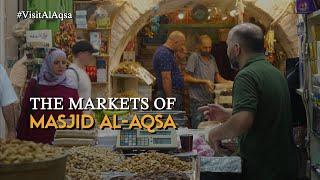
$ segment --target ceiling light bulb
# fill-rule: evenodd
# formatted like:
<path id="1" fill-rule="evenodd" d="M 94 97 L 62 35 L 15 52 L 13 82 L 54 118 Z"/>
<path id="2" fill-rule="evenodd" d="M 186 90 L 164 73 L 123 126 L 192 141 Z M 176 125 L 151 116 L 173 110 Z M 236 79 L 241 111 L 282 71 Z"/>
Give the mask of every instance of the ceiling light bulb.
<path id="1" fill-rule="evenodd" d="M 210 8 L 209 7 L 208 12 L 211 12 L 213 10 Z"/>
<path id="2" fill-rule="evenodd" d="M 183 12 L 181 12 L 178 14 L 178 17 L 180 20 L 184 19 L 184 15 L 185 16 Z"/>
<path id="3" fill-rule="evenodd" d="M 211 18 L 211 16 L 208 16 L 208 20 L 212 19 Z"/>

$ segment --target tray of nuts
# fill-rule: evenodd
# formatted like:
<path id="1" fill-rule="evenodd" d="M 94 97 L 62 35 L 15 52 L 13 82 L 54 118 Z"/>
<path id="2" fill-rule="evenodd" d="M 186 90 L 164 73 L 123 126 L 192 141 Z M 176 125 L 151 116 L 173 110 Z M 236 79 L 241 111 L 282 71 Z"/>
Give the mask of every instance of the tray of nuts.
<path id="1" fill-rule="evenodd" d="M 11 140 L 13 141 L 0 141 L 0 165 L 4 166 L 5 165 L 11 165 L 15 164 L 28 163 L 44 161 L 51 160 L 61 156 L 61 155 L 65 155 L 62 150 L 63 149 L 55 147 L 48 145 L 39 143 L 35 143 L 31 141 Z"/>
<path id="2" fill-rule="evenodd" d="M 97 147 L 81 146 L 79 147 L 74 147 L 68 150 L 69 156 L 67 163 L 67 174 L 71 179 L 92 180 L 98 180 L 102 179 L 101 172 L 105 172 L 114 171 L 115 167 L 123 161 L 124 156 L 109 149 L 102 147 Z"/>
<path id="3" fill-rule="evenodd" d="M 126 159 L 116 167 L 114 172 L 106 172 L 102 174 L 104 180 L 140 179 L 185 179 L 192 180 L 199 179 L 199 168 L 198 161 L 196 157 L 176 157 L 172 155 L 154 152 L 146 152 L 148 153 L 143 153 L 130 157 Z"/>
<path id="4" fill-rule="evenodd" d="M 54 147 L 46 144 L 36 143 L 29 141 L 12 140 L 10 141 L 0 141 L 0 179 L 13 180 L 17 180 L 22 179 L 27 180 L 38 179 L 55 180 L 60 179 L 64 179 L 66 168 L 67 154 L 63 152 L 61 148 Z"/>

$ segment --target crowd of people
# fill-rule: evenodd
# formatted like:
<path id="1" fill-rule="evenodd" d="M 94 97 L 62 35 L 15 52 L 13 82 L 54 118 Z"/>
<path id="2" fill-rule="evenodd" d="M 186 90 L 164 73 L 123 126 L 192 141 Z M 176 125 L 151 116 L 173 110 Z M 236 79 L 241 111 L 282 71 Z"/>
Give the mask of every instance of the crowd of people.
<path id="1" fill-rule="evenodd" d="M 286 79 L 281 75 L 280 71 L 270 64 L 266 59 L 264 53 L 264 34 L 260 27 L 256 25 L 248 23 L 244 23 L 236 26 L 231 29 L 228 35 L 227 42 L 227 54 L 231 68 L 239 71 L 234 80 L 232 96 L 233 100 L 232 105 L 232 110 L 224 108 L 216 104 L 209 104 L 212 100 L 212 91 L 216 82 L 229 82 L 221 77 L 215 61 L 210 53 L 212 41 L 207 35 L 200 36 L 200 43 L 198 51 L 194 53 L 189 57 L 183 74 L 179 69 L 177 63 L 181 57 L 181 51 L 185 51 L 184 47 L 185 37 L 183 33 L 175 31 L 170 34 L 166 43 L 158 48 L 153 59 L 153 67 L 156 72 L 158 95 L 165 97 L 176 97 L 179 102 L 175 109 L 181 110 L 183 87 L 185 83 L 190 83 L 190 112 L 192 127 L 196 128 L 199 123 L 205 118 L 209 120 L 215 119 L 223 124 L 212 129 L 209 134 L 209 142 L 215 150 L 219 149 L 220 141 L 224 139 L 239 137 L 239 154 L 242 159 L 242 172 L 244 179 L 249 180 L 261 179 L 262 180 L 271 180 L 297 179 L 297 154 L 292 135 L 291 120 L 291 108 L 289 91 Z"/>
<path id="2" fill-rule="evenodd" d="M 170 34 L 165 44 L 159 47 L 156 51 L 153 58 L 153 69 L 156 75 L 157 81 L 157 97 L 176 97 L 175 110 L 185 110 L 183 105 L 184 87 L 188 83 L 190 109 L 189 109 L 192 128 L 197 128 L 200 122 L 204 121 L 204 117 L 198 109 L 200 107 L 212 103 L 214 99 L 214 91 L 215 83 L 232 83 L 232 82 L 223 78 L 220 74 L 215 59 L 211 53 L 212 51 L 212 39 L 207 35 L 201 35 L 199 38 L 198 49 L 188 57 L 188 51 L 185 46 L 185 35 L 179 31 L 172 31 Z M 189 60 L 184 64 L 182 60 L 186 58 Z"/>

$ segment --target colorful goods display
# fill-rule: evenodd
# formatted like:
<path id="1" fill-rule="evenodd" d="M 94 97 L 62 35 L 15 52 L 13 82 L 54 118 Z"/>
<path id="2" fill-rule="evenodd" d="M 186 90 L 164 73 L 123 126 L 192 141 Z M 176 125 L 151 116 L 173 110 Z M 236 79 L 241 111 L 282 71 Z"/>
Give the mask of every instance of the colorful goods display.
<path id="1" fill-rule="evenodd" d="M 76 34 L 75 27 L 72 21 L 66 20 L 64 21 L 62 21 L 60 25 L 60 31 L 56 34 L 55 38 L 55 42 L 56 46 L 66 52 L 68 61 L 71 62 L 72 62 L 73 56 L 72 58 L 72 53 L 71 49 L 72 47 L 76 42 Z"/>

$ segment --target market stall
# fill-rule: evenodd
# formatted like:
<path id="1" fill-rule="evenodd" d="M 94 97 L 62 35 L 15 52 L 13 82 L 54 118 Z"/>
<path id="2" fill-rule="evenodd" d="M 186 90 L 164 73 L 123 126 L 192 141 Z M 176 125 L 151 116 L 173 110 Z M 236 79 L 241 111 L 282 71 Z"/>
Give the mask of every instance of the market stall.
<path id="1" fill-rule="evenodd" d="M 165 14 L 149 13 L 153 16 L 147 19 L 142 29 L 132 25 L 136 33 L 128 32 L 130 37 L 128 43 L 119 39 L 124 30 L 111 34 L 117 26 L 127 26 L 113 20 L 121 16 L 123 22 L 128 19 L 132 19 L 140 13 L 126 15 L 122 18 L 121 10 L 128 8 L 129 2 L 97 1 L 73 1 L 73 8 L 74 20 L 59 22 L 59 30 L 53 32 L 45 30 L 40 33 L 48 33 L 47 36 L 53 38 L 48 40 L 51 44 L 46 41 L 39 46 L 37 41 L 29 44 L 26 49 L 26 75 L 27 79 L 36 74 L 41 64 L 41 60 L 47 52 L 43 46 L 49 47 L 54 46 L 61 48 L 68 54 L 68 60 L 72 62 L 71 48 L 76 41 L 86 39 L 99 51 L 86 69 L 93 87 L 92 97 L 147 98 L 153 101 L 155 76 L 152 66 L 152 56 L 158 46 L 164 43 L 169 33 L 177 29 L 187 35 L 186 46 L 190 53 L 196 49 L 195 41 L 200 34 L 208 34 L 213 41 L 213 53 L 216 57 L 218 68 L 224 78 L 233 80 L 236 74 L 229 66 L 226 54 L 226 39 L 228 30 L 240 22 L 249 22 L 257 24 L 265 30 L 265 42 L 268 60 L 284 74 L 285 70 L 284 63 L 288 56 L 283 45 L 276 40 L 280 33 L 274 26 L 283 14 L 268 25 L 261 23 L 261 19 L 255 18 L 248 12 L 241 3 L 234 6 L 233 2 L 228 1 L 229 6 L 207 2 L 203 5 L 195 2 L 179 8 L 174 8 Z M 22 166 L 47 162 L 57 168 L 55 179 L 59 177 L 67 179 L 111 179 L 115 180 L 124 179 L 200 179 L 239 178 L 241 173 L 241 158 L 236 155 L 238 139 L 227 139 L 221 142 L 222 152 L 214 151 L 208 140 L 208 130 L 221 124 L 214 120 L 202 122 L 197 129 L 189 129 L 190 125 L 188 113 L 189 105 L 185 103 L 184 109 L 180 111 L 135 111 L 131 110 L 119 111 L 94 111 L 95 121 L 101 123 L 106 115 L 111 118 L 114 114 L 119 116 L 119 121 L 131 119 L 134 114 L 140 118 L 145 114 L 153 115 L 160 114 L 164 115 L 164 119 L 171 115 L 179 128 L 162 130 L 150 133 L 143 129 L 129 129 L 115 130 L 94 128 L 88 131 L 80 130 L 57 130 L 53 144 L 54 148 L 32 143 L 29 148 L 39 149 L 45 157 L 40 159 L 36 154 L 30 154 L 26 159 L 23 149 L 19 150 L 19 146 L 24 146 L 26 142 L 16 141 L 0 143 L 0 169 L 17 165 Z M 209 101 L 227 108 L 232 108 L 232 83 L 215 83 L 214 98 Z M 24 172 L 20 175 L 27 179 L 34 179 L 36 174 L 28 174 Z M 117 56 L 118 49 L 122 57 L 119 63 L 110 62 Z M 0 179 L 8 175 L 6 171 L 0 170 Z M 183 73 L 186 59 L 179 64 Z M 61 159 L 60 165 L 54 164 L 57 156 Z M 185 102 L 189 97 L 187 88 L 185 88 Z M 111 48 L 115 43 L 121 43 L 118 48 Z M 50 179 L 42 173 L 41 179 Z M 288 4 L 283 11 L 291 8 Z M 39 33 L 34 30 L 28 33 Z M 122 46 L 126 48 L 121 52 Z M 109 64 L 113 64 L 112 70 Z"/>
<path id="2" fill-rule="evenodd" d="M 201 131 L 191 131 L 187 129 L 181 129 L 177 133 L 182 136 L 186 133 L 195 134 L 193 141 L 188 144 L 189 148 L 193 146 L 193 151 L 186 152 L 184 149 L 179 148 L 177 143 L 169 148 L 163 143 L 151 145 L 141 145 L 138 147 L 132 144 L 124 146 L 119 146 L 116 150 L 111 147 L 112 143 L 109 141 L 106 147 L 106 136 L 100 140 L 96 141 L 97 145 L 90 145 L 84 139 L 91 140 L 93 133 L 74 130 L 63 132 L 57 132 L 53 146 L 38 144 L 32 142 L 15 140 L 7 142 L 1 141 L 0 173 L 0 177 L 6 179 L 16 179 L 22 177 L 27 180 L 36 178 L 49 179 L 135 179 L 158 179 L 161 177 L 165 179 L 186 179 L 195 180 L 200 179 L 200 173 L 233 174 L 234 177 L 241 172 L 241 158 L 235 156 L 213 157 L 213 152 L 203 139 Z M 159 135 L 150 134 L 150 138 L 155 140 L 163 134 L 158 131 Z M 121 143 L 120 139 L 123 132 L 121 131 L 116 137 L 117 144 Z M 177 134 L 175 136 L 171 136 L 172 140 L 178 142 Z M 132 151 L 127 151 L 129 146 Z M 186 148 L 182 142 L 182 148 Z M 149 136 L 144 133 L 144 137 Z M 31 149 L 37 149 L 32 152 Z"/>
<path id="3" fill-rule="evenodd" d="M 282 33 L 279 29 L 275 27 L 279 20 L 289 12 L 293 11 L 293 4 L 287 4 L 277 16 L 269 23 L 265 23 L 263 19 L 256 18 L 251 15 L 246 10 L 241 11 L 242 6 L 236 7 L 230 5 L 231 9 L 217 6 L 210 6 L 210 3 L 207 3 L 205 8 L 196 8 L 198 4 L 195 3 L 178 8 L 172 8 L 170 12 L 159 15 L 153 12 L 150 18 L 146 18 L 145 23 L 142 28 L 137 28 L 136 25 L 133 26 L 134 30 L 130 30 L 126 35 L 126 41 L 119 41 L 120 45 L 115 48 L 116 53 L 115 56 L 119 56 L 120 62 L 112 64 L 115 71 L 125 63 L 133 59 L 138 62 L 148 71 L 152 74 L 154 74 L 152 66 L 152 57 L 157 47 L 165 42 L 168 35 L 171 31 L 178 30 L 184 32 L 187 36 L 187 40 L 186 45 L 190 52 L 196 49 L 195 40 L 197 35 L 204 34 L 209 34 L 218 48 L 221 41 L 225 43 L 228 30 L 238 23 L 238 21 L 255 23 L 261 27 L 265 33 L 265 46 L 267 50 L 267 54 L 268 60 L 284 74 L 285 72 L 285 60 L 293 54 L 286 55 L 288 47 L 284 47 L 279 37 Z M 215 99 L 212 99 L 212 103 L 216 103 L 227 107 L 231 107 L 232 97 L 231 99 L 232 89 L 232 85 L 221 85 L 221 89 L 217 88 L 215 95 Z M 237 142 L 234 138 L 223 142 L 230 151 L 226 153 L 232 154 L 232 149 L 234 152 Z M 128 42 L 132 43 L 132 39 L 136 40 L 135 55 L 134 59 L 131 54 L 126 51 L 128 45 L 123 42 Z M 116 94 L 121 89 L 127 89 L 117 83 L 112 86 L 112 94 Z M 124 30 L 126 26 L 127 15 L 120 18 L 119 24 L 116 24 L 115 27 L 122 26 Z M 133 83 L 131 76 L 121 76 L 123 82 Z M 218 124 L 215 122 L 208 122 L 213 125 L 204 124 L 202 128 L 212 127 Z M 219 171 L 213 170 L 212 172 L 240 173 L 237 171 Z M 231 73 L 220 68 L 219 70 L 226 72 L 225 76 L 228 77 Z M 236 157 L 230 157 L 223 155 L 226 159 L 238 158 Z M 210 172 L 207 168 L 202 168 L 203 172 Z M 226 48 L 221 52 L 226 55 Z M 185 121 L 188 127 L 188 116 Z M 184 110 L 187 111 L 188 107 L 184 106 Z M 242 164 L 237 161 L 237 165 Z M 119 40 L 118 35 L 115 39 Z M 203 160 L 201 165 L 205 164 Z M 119 50 L 123 47 L 123 51 Z M 117 77 L 110 77 L 117 79 Z M 138 23 L 144 24 L 138 21 Z"/>
<path id="4" fill-rule="evenodd" d="M 212 40 L 212 51 L 221 76 L 226 79 L 233 80 L 237 72 L 230 68 L 226 51 L 227 51 L 226 41 L 229 30 L 238 23 L 239 15 L 243 16 L 243 21 L 257 24 L 265 31 L 265 45 L 268 60 L 284 74 L 285 72 L 285 63 L 287 56 L 283 47 L 276 38 L 278 32 L 274 27 L 278 20 L 282 18 L 285 14 L 281 13 L 267 26 L 262 24 L 262 20 L 256 18 L 250 15 L 246 10 L 242 13 L 238 13 L 240 6 L 228 6 L 207 3 L 201 4 L 194 4 L 187 5 L 182 8 L 174 9 L 168 13 L 161 15 L 156 14 L 150 18 L 144 26 L 138 30 L 138 34 L 130 34 L 132 38 L 124 50 L 119 64 L 113 65 L 116 70 L 122 63 L 128 59 L 127 52 L 133 52 L 127 50 L 133 42 L 136 46 L 133 48 L 135 55 L 135 61 L 140 64 L 148 71 L 155 76 L 154 70 L 152 66 L 152 58 L 157 48 L 165 42 L 170 32 L 177 30 L 183 32 L 186 36 L 186 47 L 189 55 L 196 51 L 198 46 L 197 42 L 199 36 L 205 34 L 209 35 Z M 231 95 L 232 84 L 216 84 L 217 89 L 214 94 L 215 98 L 211 102 L 230 107 L 232 102 Z M 183 109 L 189 116 L 189 99 L 188 84 L 187 82 L 184 91 L 184 105 Z M 185 59 L 177 61 L 180 71 L 184 73 L 188 58 L 187 56 Z M 290 4 L 282 10 L 286 12 L 291 10 L 293 4 Z M 152 91 L 153 99 L 155 98 L 156 88 L 154 83 Z M 113 84 L 111 94 L 115 94 L 117 90 Z M 127 77 L 129 83 L 131 78 Z M 221 92 L 224 93 L 219 97 Z"/>
<path id="5" fill-rule="evenodd" d="M 320 178 L 320 167 L 319 150 L 320 146 L 319 125 L 320 121 L 319 116 L 319 72 L 320 68 L 319 64 L 320 54 L 320 31 L 319 27 L 320 13 L 320 4 L 317 0 L 315 4 L 309 4 L 308 8 L 303 8 L 303 3 L 297 3 L 298 13 L 303 14 L 299 16 L 298 27 L 298 32 L 300 43 L 299 52 L 300 66 L 301 70 L 300 77 L 301 80 L 300 87 L 297 92 L 303 99 L 307 117 L 307 123 L 306 142 L 308 142 L 308 157 L 310 160 L 310 169 L 308 169 L 308 175 L 312 180 L 315 179 L 315 180 Z"/>
<path id="6" fill-rule="evenodd" d="M 1 142 L 1 152 L 2 154 L 0 164 L 1 168 L 0 175 L 1 179 L 25 179 L 29 180 L 34 179 L 86 179 L 90 180 L 95 179 L 125 179 L 133 179 L 149 177 L 156 179 L 160 176 L 167 178 L 182 179 L 198 179 L 198 170 L 199 166 L 196 159 L 191 156 L 181 155 L 177 156 L 154 152 L 149 152 L 131 156 L 124 156 L 123 154 L 101 147 L 90 147 L 86 146 L 76 147 L 66 150 L 52 146 L 23 141 L 16 140 L 9 142 Z M 32 152 L 31 149 L 37 149 Z"/>

